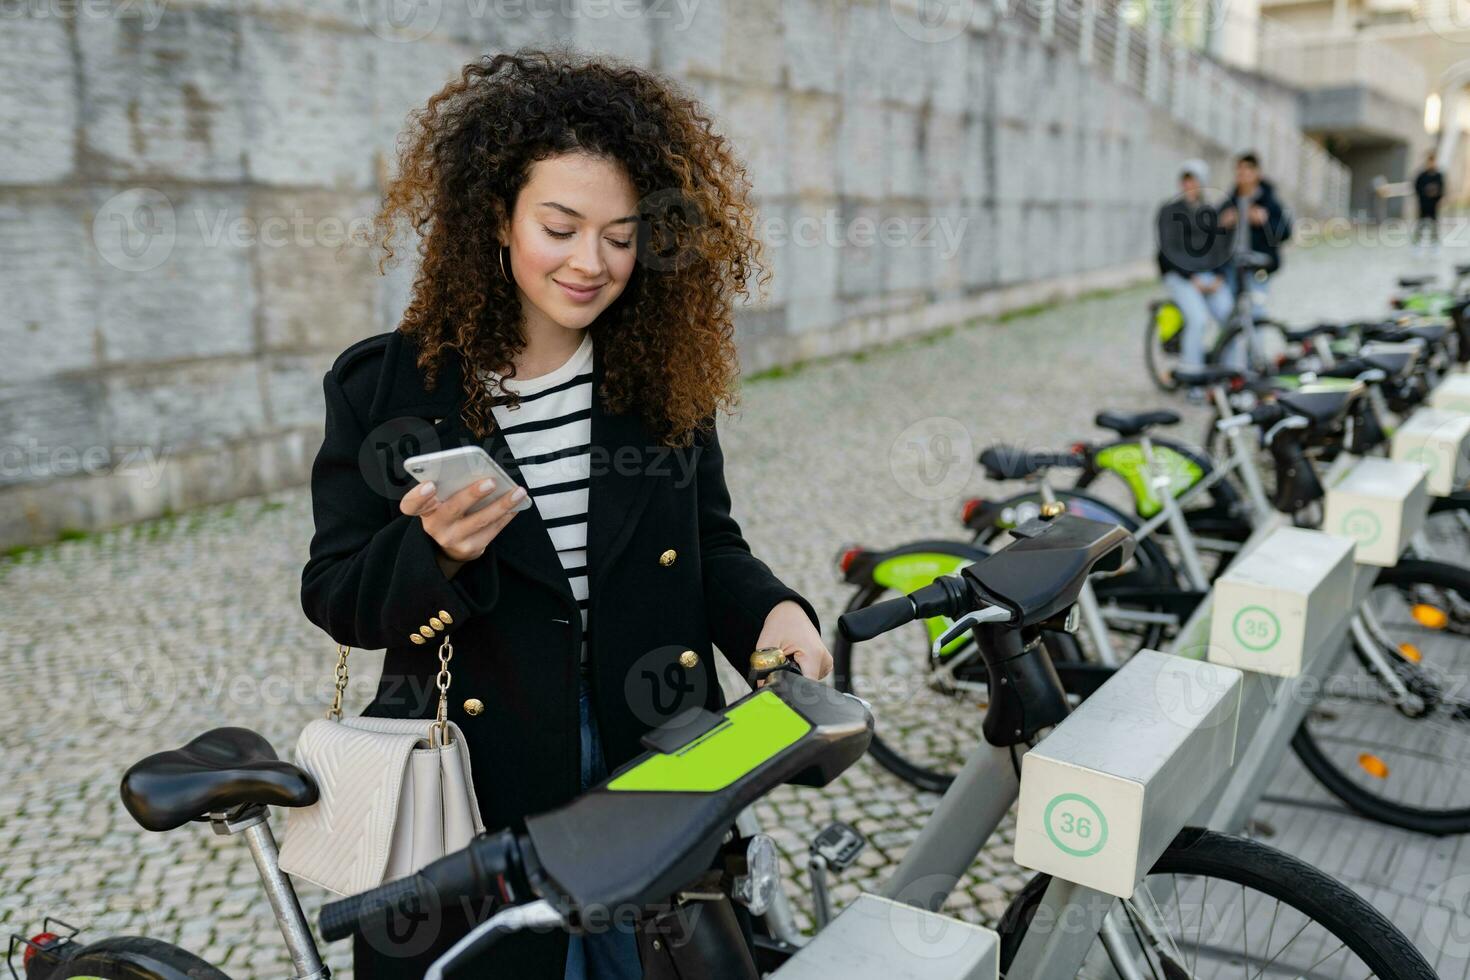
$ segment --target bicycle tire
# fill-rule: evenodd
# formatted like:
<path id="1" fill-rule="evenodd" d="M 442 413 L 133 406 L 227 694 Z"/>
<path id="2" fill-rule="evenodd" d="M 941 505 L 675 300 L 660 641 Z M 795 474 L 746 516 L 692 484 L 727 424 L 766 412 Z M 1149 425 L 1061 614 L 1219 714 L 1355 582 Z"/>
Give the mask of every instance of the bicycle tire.
<path id="1" fill-rule="evenodd" d="M 1439 836 L 1470 832 L 1470 806 L 1434 807 L 1410 804 L 1370 790 L 1371 785 L 1334 759 L 1335 753 L 1327 751 L 1312 727 L 1315 716 L 1309 713 L 1292 739 L 1292 747 L 1301 763 L 1321 785 L 1354 811 L 1374 821 L 1416 832 Z M 1438 562 L 1403 560 L 1395 567 L 1382 569 L 1374 585 L 1404 590 L 1422 586 L 1437 589 L 1450 588 L 1470 600 L 1470 570 Z M 1429 731 L 1436 705 L 1418 719 L 1397 711 L 1382 713 L 1382 717 L 1402 727 L 1406 734 L 1402 739 L 1394 738 L 1391 729 L 1386 740 L 1395 748 L 1412 741 L 1408 734 L 1417 725 L 1420 731 Z M 1465 711 L 1463 699 L 1450 704 L 1451 722 L 1462 726 L 1470 736 L 1470 712 Z M 1348 665 L 1359 665 L 1372 679 L 1378 673 L 1354 642 L 1354 657 L 1343 659 Z M 1324 687 L 1329 692 L 1345 686 L 1328 679 Z M 1457 759 L 1448 763 L 1454 769 L 1461 768 Z M 1437 786 L 1432 773 L 1425 781 Z M 1464 713 L 1465 717 L 1456 719 L 1452 715 Z"/>
<path id="2" fill-rule="evenodd" d="M 1184 828 L 1151 869 L 1149 875 L 1196 876 L 1250 888 L 1296 910 L 1325 929 L 1384 980 L 1435 980 L 1437 974 L 1399 929 L 1360 896 L 1333 877 L 1299 859 L 1256 841 L 1196 828 Z M 1050 876 L 1041 874 L 1034 876 L 1010 903 L 997 928 L 1001 935 L 1001 974 L 1006 975 L 1050 882 Z"/>
<path id="3" fill-rule="evenodd" d="M 198 956 L 182 948 L 160 940 L 133 936 L 109 937 L 90 943 L 40 976 L 39 980 L 60 980 L 94 978 L 101 980 L 230 980 L 229 976 Z M 28 971 L 27 977 L 36 977 Z"/>

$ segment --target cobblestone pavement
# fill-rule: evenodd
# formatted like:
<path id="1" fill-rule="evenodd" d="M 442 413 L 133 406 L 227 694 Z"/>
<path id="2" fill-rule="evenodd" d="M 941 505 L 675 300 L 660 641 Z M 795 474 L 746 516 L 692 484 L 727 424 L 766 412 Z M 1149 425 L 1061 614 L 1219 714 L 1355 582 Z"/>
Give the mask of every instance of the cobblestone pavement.
<path id="1" fill-rule="evenodd" d="M 286 753 L 298 732 L 328 702 L 334 647 L 299 611 L 297 584 L 312 524 L 305 488 L 35 550 L 0 564 L 0 634 L 11 712 L 0 736 L 0 921 L 8 931 L 31 931 L 50 913 L 97 935 L 131 931 L 179 942 L 238 976 L 285 976 L 288 965 L 243 843 L 212 834 L 201 824 L 160 836 L 137 829 L 118 802 L 117 781 L 129 762 L 220 724 L 254 726 Z M 816 604 L 829 638 L 849 590 L 835 579 L 833 558 L 843 542 L 889 545 L 921 537 L 958 538 L 957 505 L 964 496 L 997 491 L 965 462 L 992 440 L 1048 447 L 1096 434 L 1090 418 L 1101 407 L 1144 409 L 1162 400 L 1144 386 L 1140 350 L 1144 303 L 1157 291 L 1147 286 L 998 323 L 966 325 L 929 341 L 821 364 L 746 385 L 742 413 L 722 426 L 737 514 L 756 552 Z M 786 855 L 800 863 L 809 836 L 834 817 L 854 822 L 871 840 L 859 863 L 835 885 L 839 904 L 881 881 L 937 802 L 865 760 L 824 791 L 783 788 L 758 809 Z M 1274 290 L 1273 311 L 1293 322 L 1381 310 L 1396 272 L 1417 265 L 1409 250 L 1362 246 L 1295 251 Z M 946 906 L 963 918 L 992 924 L 1027 874 L 1010 862 L 1011 834 L 1005 827 Z M 917 474 L 903 452 L 911 425 L 944 417 L 961 469 Z M 880 724 L 904 722 L 910 739 L 934 738 L 922 697 L 879 706 Z M 370 698 L 378 657 L 358 652 L 349 698 L 359 708 Z M 805 927 L 807 881 L 788 861 L 788 880 Z M 342 943 L 326 951 L 336 975 L 350 975 L 350 950 Z M 313 917 L 322 893 L 305 887 L 303 902 Z M 1201 431 L 1198 410 L 1187 412 L 1187 433 Z"/>

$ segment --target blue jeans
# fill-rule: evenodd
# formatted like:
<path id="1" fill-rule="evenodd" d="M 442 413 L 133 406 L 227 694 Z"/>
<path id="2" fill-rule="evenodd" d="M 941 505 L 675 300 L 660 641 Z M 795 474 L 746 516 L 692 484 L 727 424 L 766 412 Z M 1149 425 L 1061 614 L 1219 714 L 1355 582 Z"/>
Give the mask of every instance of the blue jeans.
<path id="1" fill-rule="evenodd" d="M 634 934 L 606 925 L 608 917 L 603 916 L 600 923 L 606 930 L 601 932 L 570 936 L 564 980 L 641 980 L 643 972 Z M 580 786 L 584 791 L 607 777 L 607 771 L 593 711 L 589 683 L 583 678 L 580 687 L 579 703 L 581 750 Z"/>
<path id="2" fill-rule="evenodd" d="M 1206 355 L 1204 347 L 1205 337 L 1211 320 L 1222 325 L 1229 319 L 1234 299 L 1228 284 L 1212 273 L 1199 273 L 1199 278 L 1220 283 L 1219 288 L 1208 294 L 1202 293 L 1189 277 L 1171 270 L 1163 276 L 1163 281 L 1171 299 L 1180 309 L 1184 322 L 1182 330 L 1180 368 L 1197 369 L 1205 366 Z"/>

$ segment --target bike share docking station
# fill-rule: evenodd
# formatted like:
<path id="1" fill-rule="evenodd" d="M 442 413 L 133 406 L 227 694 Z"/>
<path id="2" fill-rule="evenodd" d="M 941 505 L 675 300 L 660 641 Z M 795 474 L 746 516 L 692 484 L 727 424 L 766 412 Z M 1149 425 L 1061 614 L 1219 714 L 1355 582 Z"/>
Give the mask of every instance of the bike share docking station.
<path id="1" fill-rule="evenodd" d="M 1323 526 L 1329 533 L 1352 539 L 1356 542 L 1355 561 L 1360 564 L 1391 568 L 1416 534 L 1423 528 L 1429 505 L 1428 481 L 1423 466 L 1368 456 L 1329 471 Z"/>
<path id="2" fill-rule="evenodd" d="M 1426 403 L 1430 408 L 1461 413 L 1470 413 L 1470 374 L 1454 373 L 1444 378 L 1429 395 Z"/>
<path id="3" fill-rule="evenodd" d="M 1242 676 L 1238 670 L 1145 649 L 1136 654 L 1023 757 L 1015 846 L 1015 863 L 1119 898 L 1130 899 L 1144 876 L 1194 814 L 1197 804 L 1194 788 L 1222 781 L 1233 765 Z"/>
<path id="4" fill-rule="evenodd" d="M 1396 429 L 1392 438 L 1391 458 L 1395 461 L 1418 464 L 1427 469 L 1428 492 L 1435 497 L 1447 496 L 1465 486 L 1470 474 L 1470 415 L 1436 408 L 1420 408 Z"/>
<path id="5" fill-rule="evenodd" d="M 1294 677 L 1301 674 L 1306 660 L 1320 648 L 1325 638 L 1351 608 L 1354 576 L 1354 541 L 1321 532 L 1291 527 L 1279 527 L 1217 578 L 1213 592 L 1213 612 L 1206 655 L 1208 661 L 1280 677 Z"/>
<path id="6" fill-rule="evenodd" d="M 1277 619 L 1294 609 L 1299 619 L 1295 650 L 1279 644 L 1284 655 L 1273 665 L 1256 658 L 1250 665 L 1212 662 L 1212 623 L 1224 620 L 1227 629 L 1242 607 L 1226 609 L 1225 575 L 1184 626 L 1167 654 L 1142 650 L 1024 757 L 1015 857 L 1018 864 L 1054 874 L 1037 913 L 1059 923 L 1090 915 L 1089 928 L 1055 928 L 1032 949 L 1022 948 L 1011 968 L 1019 976 L 1073 976 L 1096 936 L 1091 927 L 1110 930 L 1108 911 L 1118 898 L 1131 897 L 1150 866 L 1180 829 L 1188 825 L 1239 834 L 1276 772 L 1319 684 L 1345 651 L 1350 614 L 1370 589 L 1377 569 L 1360 574 L 1353 560 L 1354 541 L 1285 526 L 1285 518 L 1274 511 L 1243 546 L 1237 566 L 1263 550 L 1264 565 L 1279 564 L 1282 546 L 1298 546 L 1309 535 L 1315 571 L 1298 555 L 1271 580 L 1269 569 L 1256 575 L 1252 604 L 1270 602 Z M 1074 794 L 1087 800 L 1068 799 L 1063 777 L 1090 788 Z M 1098 817 L 1090 838 L 1082 836 L 1081 818 Z M 1096 860 L 1117 843 L 1111 865 Z M 1118 698 L 1099 701 L 1116 681 Z M 1106 840 L 1096 848 L 1103 819 L 1107 821 Z M 1036 773 L 1045 773 L 1040 786 L 1025 784 Z M 1078 718 L 1086 728 L 1067 729 Z M 1266 584 L 1281 585 L 1274 595 Z"/>

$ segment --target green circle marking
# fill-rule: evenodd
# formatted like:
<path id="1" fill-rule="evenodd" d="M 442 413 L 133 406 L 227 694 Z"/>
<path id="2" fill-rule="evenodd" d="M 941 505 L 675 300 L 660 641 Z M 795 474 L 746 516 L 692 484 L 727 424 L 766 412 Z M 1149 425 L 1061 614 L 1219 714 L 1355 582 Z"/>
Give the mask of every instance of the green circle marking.
<path id="1" fill-rule="evenodd" d="M 1232 630 L 1237 641 L 1248 650 L 1259 652 L 1270 649 L 1280 639 L 1281 631 L 1279 620 L 1269 609 L 1258 605 L 1251 605 L 1243 608 L 1237 613 L 1232 623 Z"/>
<path id="2" fill-rule="evenodd" d="M 1365 545 L 1372 545 L 1379 539 L 1382 529 L 1380 519 L 1369 510 L 1362 508 L 1354 508 L 1346 513 L 1341 522 L 1341 529 L 1344 534 Z"/>
<path id="3" fill-rule="evenodd" d="M 1106 819 L 1098 806 L 1086 797 L 1075 793 L 1063 793 L 1053 798 L 1044 810 L 1043 822 L 1048 838 L 1063 852 L 1075 857 L 1090 857 L 1101 851 L 1107 841 L 1108 831 Z"/>

